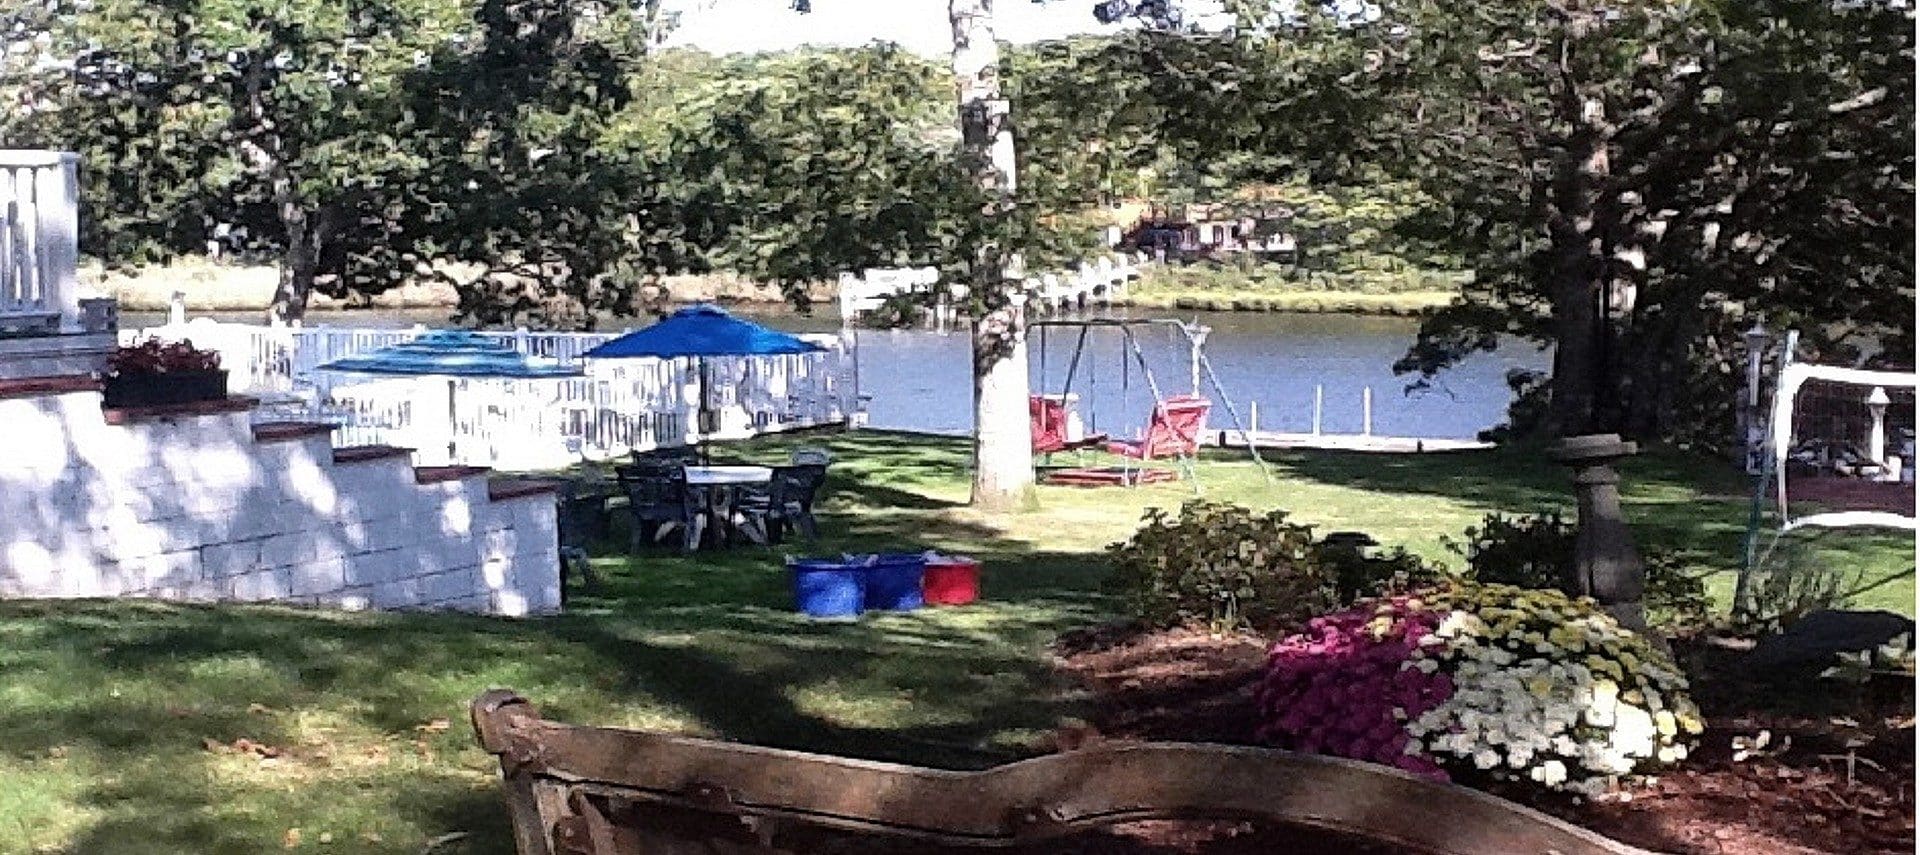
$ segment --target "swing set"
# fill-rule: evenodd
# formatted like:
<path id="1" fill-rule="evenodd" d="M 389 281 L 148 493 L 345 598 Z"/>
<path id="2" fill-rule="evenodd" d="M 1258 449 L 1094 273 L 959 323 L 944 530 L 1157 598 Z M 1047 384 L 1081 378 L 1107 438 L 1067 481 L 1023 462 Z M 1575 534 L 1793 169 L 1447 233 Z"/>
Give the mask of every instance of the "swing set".
<path id="1" fill-rule="evenodd" d="M 1172 319 L 1083 319 L 1035 321 L 1030 326 L 1038 336 L 1040 377 L 1045 381 L 1050 331 L 1060 329 L 1076 337 L 1065 377 L 1058 393 L 1030 395 L 1029 410 L 1033 450 L 1042 460 L 1036 466 L 1044 483 L 1080 486 L 1125 486 L 1170 481 L 1182 476 L 1199 492 L 1194 462 L 1213 402 L 1201 394 L 1203 376 L 1222 405 L 1264 477 L 1271 483 L 1271 474 L 1203 351 L 1209 327 Z M 1084 359 L 1094 331 L 1117 332 L 1120 341 L 1121 400 L 1130 402 L 1135 370 L 1145 384 L 1154 404 L 1146 428 L 1137 440 L 1114 440 L 1099 432 L 1098 411 L 1092 409 L 1091 434 L 1076 438 L 1069 429 L 1070 417 L 1067 404 L 1085 360 L 1089 395 L 1099 382 L 1091 361 Z M 1165 395 L 1141 347 L 1141 335 L 1155 329 L 1165 329 L 1170 346 L 1176 347 L 1183 338 L 1187 345 L 1191 391 L 1187 394 Z M 1071 452 L 1081 455 L 1099 449 L 1122 458 L 1118 464 L 1060 466 L 1050 465 L 1054 453 Z M 1143 466 L 1145 461 L 1173 459 L 1177 469 Z"/>

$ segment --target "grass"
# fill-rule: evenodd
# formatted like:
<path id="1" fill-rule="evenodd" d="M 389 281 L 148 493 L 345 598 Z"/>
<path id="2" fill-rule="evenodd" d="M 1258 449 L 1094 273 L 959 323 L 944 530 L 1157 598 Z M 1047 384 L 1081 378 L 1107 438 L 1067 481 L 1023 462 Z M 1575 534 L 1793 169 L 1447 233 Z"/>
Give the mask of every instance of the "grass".
<path id="1" fill-rule="evenodd" d="M 812 552 L 933 547 L 985 558 L 988 600 L 976 606 L 817 624 L 791 614 L 778 554 L 750 548 L 689 558 L 662 552 L 631 558 L 604 544 L 595 559 L 604 587 L 575 597 L 566 615 L 528 621 L 427 614 L 350 614 L 265 607 L 86 601 L 0 603 L 0 847 L 0 852 L 247 853 L 284 849 L 364 852 L 504 853 L 511 850 L 491 759 L 473 747 L 463 705 L 486 687 L 512 686 L 558 719 L 704 734 L 764 744 L 952 767 L 981 767 L 1040 751 L 1059 720 L 1083 714 L 1084 698 L 1054 676 L 1043 648 L 1059 631 L 1112 617 L 1098 589 L 1101 546 L 1127 535 L 1146 505 L 1173 506 L 1192 494 L 1184 485 L 1086 491 L 1041 487 L 1040 511 L 993 519 L 965 509 L 965 443 L 868 432 L 807 440 L 833 446 L 838 458 L 823 511 L 823 540 Z M 1262 507 L 1286 507 L 1317 526 L 1359 529 L 1434 558 L 1446 555 L 1440 541 L 1494 510 L 1517 512 L 1567 506 L 1566 472 L 1521 451 L 1385 457 L 1301 452 L 1274 456 L 1271 486 L 1249 461 L 1224 455 L 1201 466 L 1207 495 Z M 1736 564 L 1746 511 L 1741 478 L 1696 458 L 1655 453 L 1631 462 L 1625 505 L 1645 546 L 1691 552 L 1708 564 Z M 1811 544 L 1819 555 L 1895 580 L 1870 590 L 1862 600 L 1912 613 L 1911 538 L 1854 536 Z M 797 439 L 765 439 L 728 451 L 748 459 L 776 458 Z"/>

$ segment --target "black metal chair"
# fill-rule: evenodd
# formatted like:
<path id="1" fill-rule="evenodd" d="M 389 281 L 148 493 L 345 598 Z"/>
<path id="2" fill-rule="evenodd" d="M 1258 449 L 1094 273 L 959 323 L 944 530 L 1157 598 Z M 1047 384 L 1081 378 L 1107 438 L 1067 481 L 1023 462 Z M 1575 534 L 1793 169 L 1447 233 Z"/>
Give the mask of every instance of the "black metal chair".
<path id="1" fill-rule="evenodd" d="M 605 494 L 584 488 L 579 483 L 569 480 L 561 483 L 557 498 L 556 526 L 561 563 L 563 604 L 567 595 L 566 589 L 569 577 L 577 577 L 588 591 L 596 589 L 599 581 L 589 562 L 588 546 L 606 535 Z"/>
<path id="2" fill-rule="evenodd" d="M 627 498 L 629 511 L 633 519 L 633 529 L 630 541 L 630 551 L 637 551 L 646 540 L 657 540 L 660 527 L 670 524 L 681 526 L 682 550 L 695 551 L 704 533 L 707 517 L 696 496 L 688 487 L 684 467 L 660 468 L 637 466 L 616 467 L 616 474 Z"/>
<path id="3" fill-rule="evenodd" d="M 642 451 L 629 452 L 632 465 L 644 467 L 675 467 L 699 463 L 699 450 L 692 446 L 675 446 Z"/>

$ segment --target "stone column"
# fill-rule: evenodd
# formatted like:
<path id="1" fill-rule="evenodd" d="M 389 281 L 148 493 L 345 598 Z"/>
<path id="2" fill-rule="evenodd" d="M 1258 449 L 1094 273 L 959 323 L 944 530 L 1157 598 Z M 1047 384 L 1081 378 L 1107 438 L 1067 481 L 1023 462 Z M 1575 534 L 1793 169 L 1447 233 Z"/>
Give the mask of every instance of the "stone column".
<path id="1" fill-rule="evenodd" d="M 1573 565 L 1569 576 L 1561 581 L 1568 594 L 1591 597 L 1624 626 L 1645 635 L 1647 627 L 1642 599 L 1646 570 L 1621 511 L 1618 489 L 1620 478 L 1613 463 L 1638 452 L 1635 443 L 1623 441 L 1616 433 L 1565 437 L 1548 448 L 1552 459 L 1572 469 L 1578 508 L 1578 524 Z"/>

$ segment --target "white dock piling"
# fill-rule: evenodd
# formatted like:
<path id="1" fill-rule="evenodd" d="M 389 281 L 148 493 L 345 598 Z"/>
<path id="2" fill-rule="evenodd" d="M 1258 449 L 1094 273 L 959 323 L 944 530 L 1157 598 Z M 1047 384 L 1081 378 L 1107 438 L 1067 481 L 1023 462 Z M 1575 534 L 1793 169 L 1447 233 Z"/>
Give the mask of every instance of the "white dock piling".
<path id="1" fill-rule="evenodd" d="M 1323 385 L 1316 384 L 1314 392 L 1314 399 L 1312 415 L 1311 433 L 1316 436 L 1322 434 L 1322 417 L 1324 390 Z"/>
<path id="2" fill-rule="evenodd" d="M 1372 394 L 1371 387 L 1363 387 L 1363 425 L 1362 436 L 1372 436 Z"/>

